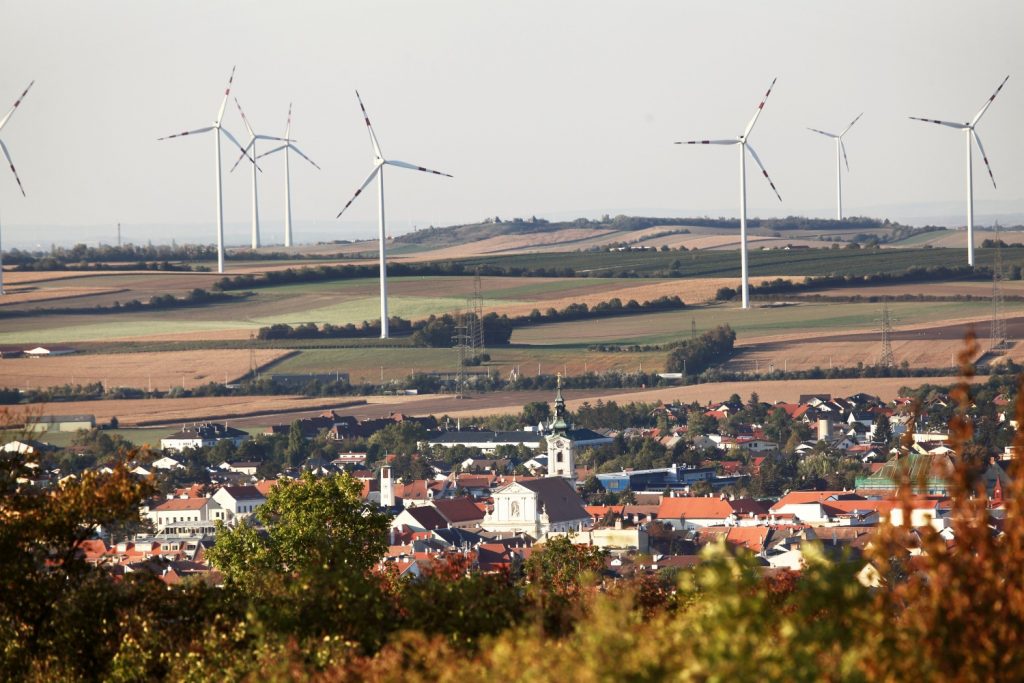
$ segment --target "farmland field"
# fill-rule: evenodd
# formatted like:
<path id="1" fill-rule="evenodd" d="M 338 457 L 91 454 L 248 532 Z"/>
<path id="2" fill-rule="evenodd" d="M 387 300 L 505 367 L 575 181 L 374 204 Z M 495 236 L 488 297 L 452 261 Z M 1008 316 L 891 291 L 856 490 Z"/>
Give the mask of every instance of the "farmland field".
<path id="1" fill-rule="evenodd" d="M 913 267 L 943 266 L 952 267 L 966 265 L 965 251 L 958 249 L 909 249 L 810 249 L 794 251 L 776 250 L 750 252 L 750 275 L 755 276 L 771 276 L 782 275 L 797 276 L 834 274 L 859 276 L 877 273 L 899 273 Z M 677 269 L 683 277 L 739 277 L 740 264 L 736 253 L 714 251 L 680 252 L 643 251 L 621 252 L 595 251 L 540 254 L 464 259 L 465 264 L 487 264 L 506 267 L 568 269 L 597 276 L 631 270 L 641 274 L 667 270 L 678 260 Z M 1007 249 L 1002 253 L 1005 266 L 1024 264 L 1024 251 Z M 976 264 L 980 266 L 992 266 L 995 249 L 977 249 Z"/>
<path id="2" fill-rule="evenodd" d="M 41 303 L 17 305 L 15 301 L 0 310 L 19 311 L 3 320 L 0 344 L 45 344 L 124 339 L 247 339 L 250 333 L 274 323 L 356 324 L 379 317 L 378 281 L 372 278 L 277 285 L 258 289 L 250 296 L 238 295 L 230 301 L 163 311 L 85 312 L 87 308 L 135 298 L 144 300 L 163 292 L 184 294 L 199 282 L 190 274 L 149 273 L 128 275 L 98 275 L 80 278 L 91 283 L 127 288 L 115 295 L 84 296 L 54 303 L 61 312 L 36 311 Z M 533 309 L 563 308 L 574 302 L 592 304 L 618 297 L 624 302 L 634 299 L 641 302 L 665 296 L 680 295 L 688 304 L 710 300 L 719 287 L 735 283 L 727 279 L 686 279 L 542 278 L 483 277 L 482 288 L 484 310 L 515 315 L 527 314 Z M 410 276 L 389 279 L 389 313 L 412 320 L 462 309 L 473 290 L 472 277 Z M 77 286 L 76 279 L 54 279 L 54 287 Z"/>
<path id="3" fill-rule="evenodd" d="M 457 354 L 454 349 L 406 348 L 373 349 L 369 348 L 340 348 L 336 349 L 305 349 L 268 369 L 267 373 L 294 373 L 349 372 L 351 381 L 377 381 L 383 376 L 385 380 L 402 379 L 415 372 L 438 372 L 453 373 L 457 366 Z M 609 370 L 636 371 L 642 366 L 647 371 L 664 369 L 666 352 L 619 353 L 583 352 L 575 346 L 563 347 L 554 346 L 532 347 L 511 346 L 486 349 L 492 360 L 470 371 L 496 372 L 506 378 L 515 367 L 524 375 L 564 373 L 575 375 L 588 371 L 601 372 Z"/>
<path id="4" fill-rule="evenodd" d="M 180 351 L 148 353 L 70 355 L 38 358 L 7 358 L 0 360 L 0 385 L 22 388 L 35 388 L 71 384 L 103 383 L 105 387 L 125 387 L 160 390 L 166 390 L 176 386 L 193 387 L 210 382 L 233 382 L 250 371 L 250 352 L 246 350 L 215 349 L 211 350 Z M 255 349 L 253 353 L 258 367 L 289 354 L 287 350 Z"/>

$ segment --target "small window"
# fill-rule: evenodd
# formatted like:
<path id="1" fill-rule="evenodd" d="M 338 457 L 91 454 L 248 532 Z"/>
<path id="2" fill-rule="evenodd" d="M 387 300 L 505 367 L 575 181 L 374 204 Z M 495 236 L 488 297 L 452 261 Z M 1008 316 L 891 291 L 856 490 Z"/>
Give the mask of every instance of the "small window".
<path id="1" fill-rule="evenodd" d="M 559 450 L 556 454 L 556 462 L 558 463 L 562 463 L 563 461 L 563 452 Z"/>

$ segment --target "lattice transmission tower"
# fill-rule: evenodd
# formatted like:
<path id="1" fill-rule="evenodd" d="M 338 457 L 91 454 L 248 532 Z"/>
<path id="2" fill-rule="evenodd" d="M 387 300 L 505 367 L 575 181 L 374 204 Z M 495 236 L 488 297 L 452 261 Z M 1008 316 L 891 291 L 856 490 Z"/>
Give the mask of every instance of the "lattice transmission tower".
<path id="1" fill-rule="evenodd" d="M 474 356 L 470 355 L 471 347 L 471 341 L 467 324 L 467 317 L 462 310 L 456 312 L 456 320 L 453 338 L 454 346 L 456 350 L 455 393 L 458 398 L 463 398 L 467 382 L 466 361 Z"/>
<path id="2" fill-rule="evenodd" d="M 879 319 L 882 344 L 882 348 L 878 365 L 881 367 L 895 367 L 895 361 L 891 342 L 893 317 L 890 314 L 887 303 L 883 303 L 882 317 Z"/>
<path id="3" fill-rule="evenodd" d="M 474 286 L 473 293 L 470 299 L 467 303 L 467 307 L 472 313 L 469 332 L 472 338 L 473 356 L 477 356 L 483 353 L 485 346 L 484 341 L 482 284 L 479 267 L 477 267 L 474 276 Z"/>
<path id="4" fill-rule="evenodd" d="M 996 223 L 995 257 L 993 266 L 992 301 L 992 315 L 989 351 L 994 351 L 1009 347 L 1008 341 L 1004 310 L 1004 300 L 1002 286 L 1002 282 L 1004 278 L 1002 257 L 998 223 Z"/>

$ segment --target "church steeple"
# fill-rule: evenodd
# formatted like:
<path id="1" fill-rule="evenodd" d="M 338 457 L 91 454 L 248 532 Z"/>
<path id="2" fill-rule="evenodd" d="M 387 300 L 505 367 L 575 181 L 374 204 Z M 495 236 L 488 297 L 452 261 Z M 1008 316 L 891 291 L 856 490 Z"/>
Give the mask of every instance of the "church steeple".
<path id="1" fill-rule="evenodd" d="M 568 412 L 565 406 L 565 402 L 561 392 L 562 386 L 561 372 L 557 374 L 557 387 L 554 412 L 555 418 L 551 425 L 552 432 L 557 433 L 563 433 L 571 427 L 567 419 Z"/>

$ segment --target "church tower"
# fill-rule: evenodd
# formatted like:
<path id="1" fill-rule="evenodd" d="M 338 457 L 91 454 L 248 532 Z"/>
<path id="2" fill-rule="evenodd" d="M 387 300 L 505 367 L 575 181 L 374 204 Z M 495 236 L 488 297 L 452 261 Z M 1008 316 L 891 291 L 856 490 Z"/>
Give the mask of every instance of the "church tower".
<path id="1" fill-rule="evenodd" d="M 549 433 L 547 437 L 548 459 L 548 477 L 565 477 L 571 485 L 575 485 L 575 462 L 574 443 L 569 434 L 573 426 L 568 422 L 568 413 L 561 390 L 561 376 L 559 373 L 555 403 L 554 418 L 549 427 Z"/>

